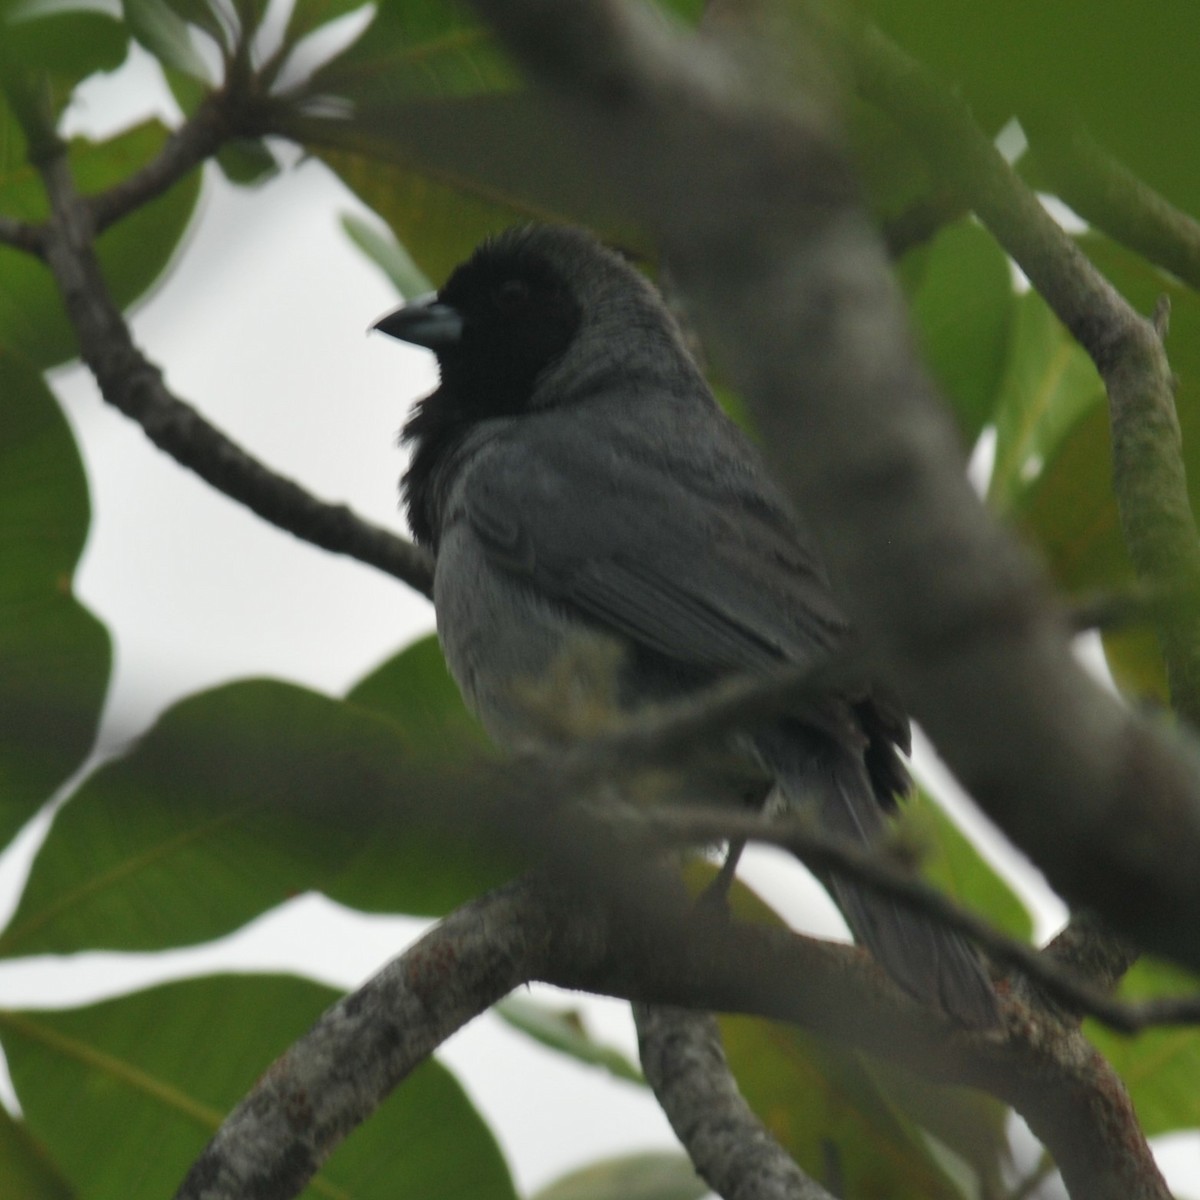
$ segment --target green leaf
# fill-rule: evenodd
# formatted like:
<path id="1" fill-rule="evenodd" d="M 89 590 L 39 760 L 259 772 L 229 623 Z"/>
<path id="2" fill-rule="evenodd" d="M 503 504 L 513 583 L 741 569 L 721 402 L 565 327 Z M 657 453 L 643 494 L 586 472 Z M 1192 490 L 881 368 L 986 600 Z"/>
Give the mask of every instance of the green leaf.
<path id="1" fill-rule="evenodd" d="M 343 229 L 355 244 L 386 276 L 405 300 L 409 301 L 434 290 L 432 284 L 416 265 L 404 247 L 392 237 L 380 232 L 377 227 L 353 214 L 344 214 L 341 219 Z"/>
<path id="2" fill-rule="evenodd" d="M 91 1200 L 154 1200 L 171 1195 L 222 1119 L 270 1064 L 338 997 L 332 990 L 291 977 L 213 977 L 172 984 L 85 1008 L 62 1012 L 0 1014 L 0 1032 L 16 1089 L 29 1124 L 51 1149 L 63 1172 Z M 399 1197 L 467 1196 L 513 1200 L 513 1186 L 492 1136 L 449 1073 L 432 1060 L 414 1071 L 384 1106 L 335 1153 L 305 1197 L 344 1195 L 367 1200 Z"/>
<path id="3" fill-rule="evenodd" d="M 37 371 L 14 355 L 0 353 L 0 845 L 4 845 L 80 764 L 94 740 L 110 669 L 111 649 L 106 629 L 73 596 L 70 583 L 87 534 L 90 509 L 82 463 L 68 425 Z"/>
<path id="4" fill-rule="evenodd" d="M 440 747 L 439 753 L 448 761 L 488 747 L 489 743 L 481 727 L 464 705 L 458 687 L 449 673 L 436 636 L 429 635 L 416 641 L 361 679 L 347 694 L 347 701 L 358 707 L 389 717 L 395 721 L 416 744 Z"/>
<path id="5" fill-rule="evenodd" d="M 98 71 L 110 71 L 120 66 L 126 57 L 130 32 L 123 23 L 105 12 L 85 7 L 19 5 L 0 15 L 0 82 L 10 86 L 38 88 L 41 77 L 48 77 L 53 86 L 55 110 L 66 104 L 74 85 Z"/>
<path id="6" fill-rule="evenodd" d="M 1010 335 L 1017 306 L 1007 259 L 992 237 L 973 221 L 962 221 L 942 231 L 933 242 L 907 257 L 900 272 L 909 294 L 912 313 L 925 359 L 949 400 L 968 444 L 972 444 L 995 410 L 1004 374 Z"/>
<path id="7" fill-rule="evenodd" d="M 925 1145 L 917 1128 L 897 1114 L 853 1055 L 794 1029 L 751 1018 L 725 1017 L 720 1019 L 727 1055 L 744 1095 L 762 1121 L 805 1171 L 819 1180 L 828 1176 L 830 1155 L 834 1158 L 847 1196 L 887 1196 L 891 1200 L 959 1200 L 959 1193 Z"/>
<path id="8" fill-rule="evenodd" d="M 1118 1034 L 1090 1020 L 1085 1027 L 1088 1036 L 1119 1074 L 1128 1088 L 1142 1127 L 1147 1136 L 1200 1127 L 1200 1096 L 1195 1085 L 1200 1075 L 1200 1030 L 1191 1027 L 1151 1029 L 1132 1037 Z M 1118 995 L 1131 1001 L 1169 995 L 1195 995 L 1200 993 L 1200 978 L 1176 966 L 1144 956 L 1126 975 Z"/>
<path id="9" fill-rule="evenodd" d="M 534 1194 L 533 1200 L 697 1200 L 709 1194 L 709 1188 L 697 1175 L 689 1159 L 682 1154 L 665 1152 L 646 1152 L 601 1161 L 569 1173 Z"/>
<path id="10" fill-rule="evenodd" d="M 151 950 L 215 938 L 304 890 L 320 889 L 346 905 L 436 915 L 512 875 L 515 864 L 500 861 L 498 848 L 474 843 L 460 827 L 420 820 L 422 802 L 435 811 L 439 771 L 463 763 L 411 739 L 400 726 L 359 708 L 280 682 L 233 683 L 187 699 L 168 712 L 128 755 L 96 772 L 62 811 L 34 866 L 14 919 L 0 938 L 0 954 L 66 953 L 88 948 Z"/>
<path id="11" fill-rule="evenodd" d="M 993 132 L 1010 117 L 1047 111 L 1074 113 L 1134 171 L 1190 213 L 1200 212 L 1200 158 L 1194 153 L 1193 132 L 1200 120 L 1200 96 L 1192 83 L 1200 74 L 1200 39 L 1195 38 L 1195 7 L 1191 0 L 1164 0 L 1149 7 L 1113 2 L 1094 4 L 1047 4 L 1040 0 L 1011 0 L 1003 5 L 965 4 L 958 0 L 867 0 L 866 9 L 888 33 L 966 100 L 986 129 Z"/>
<path id="12" fill-rule="evenodd" d="M 25 1124 L 16 1120 L 0 1106 L 0 1194 L 10 1200 L 75 1200 L 78 1195 L 59 1171 L 44 1146 L 35 1139 Z"/>
<path id="13" fill-rule="evenodd" d="M 156 282 L 170 262 L 186 230 L 199 195 L 200 173 L 194 172 L 167 192 L 106 231 L 98 240 L 97 249 L 113 299 L 124 309 L 138 299 Z M 0 245 L 0 352 L 9 350 L 23 354 L 40 367 L 50 367 L 74 357 L 79 351 L 49 271 L 34 257 Z M 88 193 L 118 184 L 160 152 L 168 132 L 157 122 L 146 122 L 102 144 L 79 139 L 71 144 L 71 164 L 80 188 Z M 46 215 L 45 197 L 35 173 L 24 163 L 12 165 L 0 178 L 0 212 L 22 219 L 39 220 Z"/>
<path id="14" fill-rule="evenodd" d="M 940 806 L 923 791 L 919 791 L 904 807 L 905 832 L 911 832 L 920 849 L 922 872 L 928 881 L 960 903 L 984 916 L 994 925 L 1014 937 L 1028 940 L 1033 934 L 1032 917 L 1016 894 L 983 857 Z"/>
<path id="15" fill-rule="evenodd" d="M 997 445 L 988 499 L 1003 512 L 1017 507 L 1022 493 L 1039 477 L 1048 462 L 1057 454 L 1065 438 L 1089 410 L 1102 404 L 1106 392 L 1093 364 L 1037 294 L 1029 291 L 1018 301 L 1007 366 L 996 409 Z"/>
<path id="16" fill-rule="evenodd" d="M 594 1040 L 588 1031 L 578 1010 L 554 1008 L 521 997 L 511 996 L 495 1005 L 493 1011 L 511 1026 L 543 1045 L 591 1066 L 601 1067 L 617 1078 L 644 1085 L 645 1081 L 640 1069 L 620 1052 Z"/>
<path id="17" fill-rule="evenodd" d="M 133 36 L 163 64 L 201 81 L 208 82 L 209 74 L 203 59 L 192 42 L 187 23 L 165 0 L 121 0 L 125 16 Z"/>
<path id="18" fill-rule="evenodd" d="M 535 220 L 561 220 L 586 225 L 621 245 L 644 247 L 645 237 L 620 217 L 596 181 L 572 134 L 537 98 L 522 92 L 490 95 L 409 100 L 378 108 L 359 107 L 352 121 L 306 120 L 289 128 L 395 231 L 425 275 L 439 283 L 483 238 L 513 224 Z"/>

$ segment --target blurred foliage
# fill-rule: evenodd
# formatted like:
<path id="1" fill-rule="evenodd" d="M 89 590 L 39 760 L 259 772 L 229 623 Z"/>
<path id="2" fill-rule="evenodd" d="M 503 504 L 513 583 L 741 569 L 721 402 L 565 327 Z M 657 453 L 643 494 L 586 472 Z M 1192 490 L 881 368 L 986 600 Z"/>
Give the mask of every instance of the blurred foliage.
<path id="1" fill-rule="evenodd" d="M 247 680 L 184 699 L 120 758 L 90 771 L 56 821 L 0 943 L 4 955 L 165 949 L 223 935 L 308 888 L 362 909 L 437 915 L 515 870 L 500 851 L 413 816 L 400 831 L 391 804 L 484 747 L 431 638 L 381 665 L 340 700 L 278 683 Z M 266 0 L 124 0 L 118 12 L 82 3 L 0 0 L 0 217 L 39 222 L 48 209 L 17 115 L 64 113 L 80 80 L 120 65 L 132 40 L 156 57 L 185 115 L 234 71 L 256 71 L 270 126 L 224 142 L 217 166 L 268 204 L 280 160 L 273 136 L 291 137 L 368 203 L 392 233 L 354 219 L 348 233 L 405 296 L 438 281 L 485 235 L 528 218 L 581 221 L 624 246 L 649 252 L 648 240 L 617 211 L 589 167 L 588 154 L 534 98 L 468 8 L 442 0 L 302 0 L 259 37 Z M 982 434 L 996 445 L 987 499 L 1041 555 L 1065 593 L 1120 588 L 1133 578 L 1115 513 L 1104 392 L 1092 366 L 1038 296 L 1022 288 L 992 237 L 960 208 L 890 115 L 851 95 L 844 115 L 871 208 L 897 249 L 896 275 L 909 300 L 917 339 L 962 431 L 964 455 Z M 19 1119 L 0 1112 L 0 1195 L 29 1200 L 167 1195 L 225 1111 L 334 996 L 298 979 L 209 977 L 62 1013 L 0 1012 L 0 1036 L 23 1109 Z M 74 440 L 40 375 L 78 353 L 66 312 L 41 261 L 0 244 L 0 845 L 86 761 L 111 671 L 108 632 L 73 594 L 72 579 L 92 520 L 85 476 Z M 859 7 L 969 105 L 986 130 L 1069 112 L 1127 167 L 1185 211 L 1200 214 L 1200 159 L 1193 151 L 1200 45 L 1190 2 L 968 5 L 953 0 L 860 0 Z M 930 1133 L 996 1195 L 1006 1152 L 1003 1108 L 988 1099 L 933 1087 L 776 1025 L 741 1019 L 724 1023 L 730 1056 L 746 1094 L 771 1129 L 819 1179 L 834 1165 L 850 1196 L 959 1196 L 964 1190 L 926 1140 Z M 330 1162 L 321 1194 L 513 1196 L 510 1176 L 474 1107 L 442 1068 L 429 1063 Z M 1079 245 L 1143 313 L 1167 294 L 1186 467 L 1200 478 L 1200 300 L 1152 262 L 1094 232 Z M 1088 1030 L 1128 1084 L 1148 1133 L 1198 1128 L 1195 1031 L 1159 1030 L 1131 1039 Z M 113 297 L 126 310 L 152 289 L 175 259 L 201 193 L 196 171 L 104 232 L 97 246 Z M 935 804 L 919 796 L 904 826 L 928 878 L 1017 937 L 1030 936 L 1030 916 L 1010 887 Z M 702 1187 L 678 1155 L 630 1155 L 575 1172 L 544 1189 L 545 1198 L 696 1197 Z M 102 141 L 72 140 L 69 160 L 84 193 L 115 188 L 162 153 L 169 131 L 151 120 Z M 637 1068 L 589 1035 L 574 1013 L 509 1001 L 504 1018 L 544 1047 L 633 1081 Z M 1153 635 L 1136 628 L 1104 635 L 1110 667 L 1130 696 L 1162 695 L 1162 669 Z M 1123 985 L 1131 997 L 1195 989 L 1195 981 L 1161 963 L 1141 962 Z M 317 51 L 333 24 L 358 12 L 364 30 L 339 52 Z M 699 0 L 672 0 L 663 19 L 696 24 Z M 740 885 L 732 896 L 739 914 L 775 918 Z"/>

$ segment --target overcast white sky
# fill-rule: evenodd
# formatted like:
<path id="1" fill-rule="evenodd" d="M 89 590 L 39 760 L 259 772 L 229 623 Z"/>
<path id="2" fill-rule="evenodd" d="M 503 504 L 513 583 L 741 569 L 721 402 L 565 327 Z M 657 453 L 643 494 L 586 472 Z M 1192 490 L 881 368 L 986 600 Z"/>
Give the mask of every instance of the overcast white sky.
<path id="1" fill-rule="evenodd" d="M 252 453 L 325 499 L 346 502 L 367 519 L 404 532 L 395 485 L 404 463 L 395 439 L 409 403 L 434 385 L 429 355 L 364 332 L 398 297 L 341 233 L 337 217 L 348 210 L 370 215 L 316 162 L 299 165 L 258 192 L 230 188 L 214 170 L 207 173 L 199 217 L 168 280 L 132 320 L 137 341 L 165 369 L 169 385 Z M 84 451 L 95 517 L 77 582 L 79 594 L 116 636 L 116 669 L 105 721 L 109 739 L 127 738 L 178 697 L 231 678 L 269 675 L 337 694 L 396 649 L 434 627 L 428 602 L 378 572 L 295 541 L 226 500 L 154 449 L 134 425 L 102 403 L 88 374 L 72 366 L 54 373 L 52 382 Z M 520 1189 L 530 1189 L 600 1155 L 676 1144 L 658 1109 L 645 1093 L 539 1049 L 488 1015 L 451 1040 L 440 1055 L 456 1070 L 502 1140 Z M 295 970 L 350 988 L 419 933 L 422 922 L 352 915 L 317 897 L 305 896 L 220 944 L 170 957 L 116 955 L 0 964 L 0 1006 L 71 1005 L 174 974 L 227 967 Z M 172 111 L 154 64 L 138 51 L 119 76 L 89 83 L 72 117 L 75 128 L 107 133 L 152 109 Z M 753 857 L 760 886 L 798 921 L 823 932 L 841 924 L 820 891 L 768 852 Z M 624 1004 L 588 1000 L 592 1026 L 632 1055 L 634 1036 Z M 1062 910 L 1015 857 L 996 851 L 1038 911 L 1043 933 L 1056 925 Z M 0 867 L 0 918 L 13 905 L 40 827 Z M 1192 1140 L 1164 1155 L 1175 1179 L 1200 1177 L 1200 1154 Z"/>

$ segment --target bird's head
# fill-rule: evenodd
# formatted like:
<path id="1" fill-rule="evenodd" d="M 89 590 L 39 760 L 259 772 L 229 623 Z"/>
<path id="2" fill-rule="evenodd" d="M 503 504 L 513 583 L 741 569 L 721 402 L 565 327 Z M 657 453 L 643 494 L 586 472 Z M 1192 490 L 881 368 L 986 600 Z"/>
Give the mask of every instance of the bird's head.
<path id="1" fill-rule="evenodd" d="M 512 415 L 566 403 L 594 387 L 597 375 L 620 370 L 627 379 L 685 355 L 675 324 L 657 294 L 627 260 L 581 230 L 565 226 L 518 226 L 484 242 L 435 295 L 410 303 L 383 317 L 373 328 L 433 351 L 438 357 L 442 386 L 425 404 L 465 421 Z"/>

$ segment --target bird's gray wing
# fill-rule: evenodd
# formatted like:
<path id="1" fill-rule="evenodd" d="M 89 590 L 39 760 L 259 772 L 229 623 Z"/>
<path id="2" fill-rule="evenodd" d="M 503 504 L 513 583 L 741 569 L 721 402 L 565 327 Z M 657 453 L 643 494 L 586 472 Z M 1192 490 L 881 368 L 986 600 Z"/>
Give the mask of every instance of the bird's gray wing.
<path id="1" fill-rule="evenodd" d="M 554 427 L 533 431 L 527 418 L 520 437 L 494 446 L 477 464 L 461 511 L 493 564 L 547 596 L 651 650 L 689 666 L 716 671 L 753 670 L 784 662 L 804 664 L 822 660 L 847 638 L 847 625 L 832 599 L 815 556 L 781 505 L 758 484 L 744 459 L 713 456 L 699 469 L 655 460 L 618 440 Z"/>

